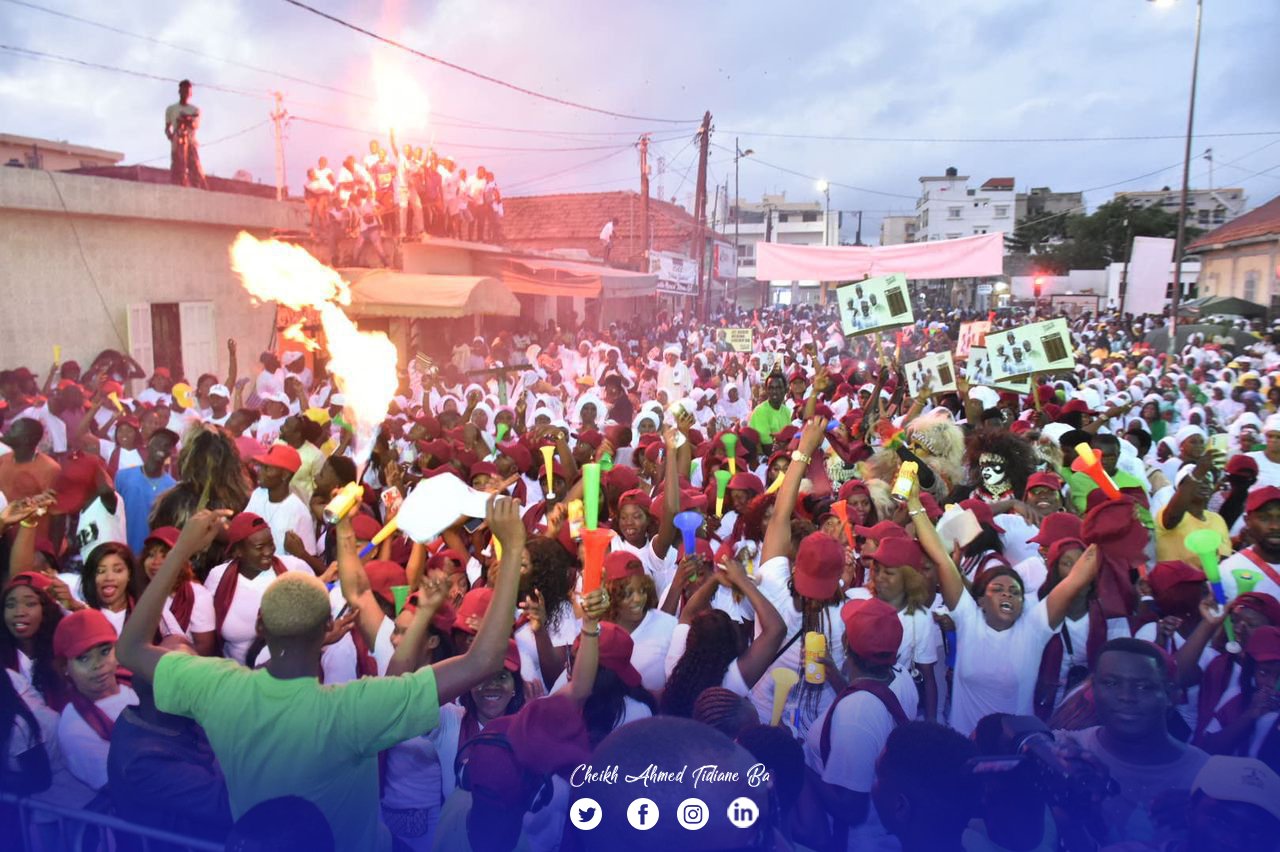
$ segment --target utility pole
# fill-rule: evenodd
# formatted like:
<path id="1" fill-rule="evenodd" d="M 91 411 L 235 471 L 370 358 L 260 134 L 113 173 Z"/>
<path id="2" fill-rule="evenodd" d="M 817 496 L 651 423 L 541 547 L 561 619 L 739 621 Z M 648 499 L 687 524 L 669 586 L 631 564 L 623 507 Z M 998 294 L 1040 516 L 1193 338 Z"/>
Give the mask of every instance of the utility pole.
<path id="1" fill-rule="evenodd" d="M 1183 257 L 1186 243 L 1185 235 L 1189 188 L 1189 176 L 1198 70 L 1198 61 L 1201 37 L 1203 0 L 1196 0 L 1195 32 L 1192 69 L 1180 197 L 1174 248 L 1174 269 L 1170 308 L 1169 338 L 1167 352 L 1171 357 L 1176 350 L 1178 315 L 1181 301 Z"/>
<path id="2" fill-rule="evenodd" d="M 704 274 L 706 270 L 706 221 L 707 189 L 706 184 L 709 141 L 711 129 L 711 113 L 706 111 L 699 130 L 699 156 L 694 208 L 696 222 L 694 244 L 697 261 L 697 285 L 698 291 L 695 295 L 695 306 L 701 298 L 701 308 L 699 315 L 707 319 L 709 306 L 707 288 L 704 284 Z"/>
<path id="3" fill-rule="evenodd" d="M 273 93 L 275 106 L 270 116 L 274 124 L 275 146 L 276 190 L 277 200 L 282 201 L 285 197 L 285 184 L 286 178 L 284 140 L 284 129 L 289 115 L 282 105 L 282 92 L 277 91 Z"/>
<path id="4" fill-rule="evenodd" d="M 641 135 L 638 143 L 639 147 L 640 178 L 641 214 L 641 249 L 644 255 L 644 266 L 642 271 L 648 272 L 649 268 L 650 233 L 650 203 L 648 157 L 649 134 Z"/>
<path id="5" fill-rule="evenodd" d="M 668 201 L 665 194 L 664 181 L 664 177 L 666 170 L 666 160 L 664 156 L 659 155 L 657 162 L 656 196 L 661 201 Z"/>
<path id="6" fill-rule="evenodd" d="M 857 226 L 855 236 L 855 246 L 862 246 L 861 237 L 861 230 L 863 210 L 857 210 Z"/>

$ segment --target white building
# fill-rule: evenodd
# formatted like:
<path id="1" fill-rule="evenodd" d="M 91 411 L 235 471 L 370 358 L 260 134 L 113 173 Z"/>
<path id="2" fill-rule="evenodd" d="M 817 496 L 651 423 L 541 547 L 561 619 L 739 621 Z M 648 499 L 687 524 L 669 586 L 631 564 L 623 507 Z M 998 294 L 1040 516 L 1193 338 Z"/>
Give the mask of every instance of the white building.
<path id="1" fill-rule="evenodd" d="M 1016 301 L 1028 301 L 1037 298 L 1045 300 L 1058 299 L 1070 303 L 1062 297 L 1078 297 L 1089 296 L 1101 298 L 1101 308 L 1115 308 L 1119 307 L 1121 282 L 1125 275 L 1125 263 L 1113 261 L 1106 269 L 1090 270 L 1069 270 L 1067 275 L 1037 275 L 1015 276 L 1011 278 L 1011 296 Z M 1190 298 L 1191 288 L 1196 284 L 1200 270 L 1200 262 L 1189 259 L 1182 264 L 1181 273 L 1184 299 Z M 1172 283 L 1175 274 L 1176 264 L 1170 262 L 1168 282 Z"/>
<path id="2" fill-rule="evenodd" d="M 754 281 L 756 269 L 756 243 L 769 242 L 794 245 L 838 245 L 841 220 L 839 210 L 827 213 L 824 200 L 809 202 L 788 202 L 783 192 L 778 195 L 764 195 L 760 202 L 745 202 L 740 199 L 725 224 L 723 233 L 730 243 L 734 243 L 736 227 L 738 251 L 738 275 L 740 280 Z M 818 301 L 821 281 L 771 281 L 770 285 L 769 302 L 787 304 Z"/>
<path id="3" fill-rule="evenodd" d="M 28 137 L 12 134 L 0 133 L 0 165 L 50 171 L 63 171 L 80 168 L 117 165 L 124 157 L 123 153 L 94 148 L 62 141 Z"/>
<path id="4" fill-rule="evenodd" d="M 1236 218 L 1245 212 L 1247 201 L 1243 189 L 1238 188 L 1188 189 L 1186 224 L 1191 227 L 1206 228 L 1219 226 Z M 1157 206 L 1176 217 L 1180 204 L 1180 189 L 1172 189 L 1166 186 L 1161 191 L 1139 192 L 1119 192 L 1114 195 L 1115 200 L 1124 199 L 1143 207 Z"/>
<path id="5" fill-rule="evenodd" d="M 1012 232 L 1015 222 L 1017 198 L 1012 177 L 990 178 L 978 188 L 969 188 L 967 176 L 960 176 L 954 167 L 949 167 L 943 176 L 923 176 L 919 178 L 922 188 L 916 207 L 916 242 L 944 240 L 994 232 Z"/>
<path id="6" fill-rule="evenodd" d="M 885 246 L 917 242 L 917 215 L 889 215 L 882 218 L 880 230 L 880 245 Z"/>

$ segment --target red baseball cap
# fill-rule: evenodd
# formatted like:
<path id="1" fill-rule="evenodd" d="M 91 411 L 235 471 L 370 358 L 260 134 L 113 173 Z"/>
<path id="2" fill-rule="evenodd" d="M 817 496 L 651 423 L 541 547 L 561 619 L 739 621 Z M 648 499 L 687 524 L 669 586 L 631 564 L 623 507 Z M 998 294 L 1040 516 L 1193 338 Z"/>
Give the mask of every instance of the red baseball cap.
<path id="1" fill-rule="evenodd" d="M 427 565 L 428 571 L 435 570 L 445 570 L 449 573 L 465 573 L 469 560 L 468 556 L 452 549 L 444 548 L 429 558 Z M 451 568 L 450 565 L 456 566 Z"/>
<path id="2" fill-rule="evenodd" d="M 603 577 L 606 582 L 625 579 L 635 576 L 645 576 L 644 568 L 637 555 L 625 549 L 614 551 L 606 556 L 603 563 Z"/>
<path id="3" fill-rule="evenodd" d="M 1081 399 L 1077 399 L 1069 400 L 1061 409 L 1061 414 L 1066 415 L 1076 413 L 1095 415 L 1097 412 L 1089 408 L 1087 404 Z"/>
<path id="4" fill-rule="evenodd" d="M 1245 473 L 1251 473 L 1256 474 L 1260 471 L 1256 460 L 1245 454 L 1238 454 L 1230 458 L 1226 465 L 1225 471 L 1229 475 L 1237 475 Z"/>
<path id="5" fill-rule="evenodd" d="M 395 600 L 392 586 L 404 586 L 408 584 L 405 568 L 394 562 L 386 560 L 373 560 L 364 565 L 364 569 L 369 581 L 371 590 L 386 603 L 393 604 Z"/>
<path id="6" fill-rule="evenodd" d="M 1280 602 L 1270 594 L 1255 591 L 1237 595 L 1230 603 L 1230 611 L 1242 608 L 1251 609 L 1263 615 L 1271 626 L 1280 627 Z"/>
<path id="7" fill-rule="evenodd" d="M 560 694 L 528 702 L 515 714 L 507 734 L 515 758 L 524 769 L 537 775 L 548 776 L 589 762 L 591 751 L 588 732 L 579 706 L 568 695 Z M 629 634 L 608 622 L 601 625 L 611 627 L 620 632 L 630 641 Z M 604 637 L 602 632 L 601 641 L 602 666 Z"/>
<path id="8" fill-rule="evenodd" d="M 521 661 L 518 646 L 514 639 L 509 639 L 503 661 L 503 668 L 514 673 L 519 673 L 521 666 Z"/>
<path id="9" fill-rule="evenodd" d="M 626 630 L 611 622 L 599 622 L 600 635 L 598 639 L 599 647 L 599 665 L 609 670 L 619 677 L 628 688 L 635 688 L 641 684 L 641 675 L 631 662 L 631 657 L 634 647 L 634 643 L 630 635 Z M 581 641 L 581 635 L 574 642 L 575 656 Z"/>
<path id="10" fill-rule="evenodd" d="M 55 480 L 54 486 L 57 496 L 52 509 L 53 513 L 62 514 L 79 511 L 99 489 L 101 483 L 110 481 L 110 477 L 101 459 L 96 456 L 76 454 L 63 461 L 60 472 Z"/>
<path id="11" fill-rule="evenodd" d="M 172 526 L 164 526 L 153 529 L 149 532 L 144 541 L 144 549 L 147 544 L 153 541 L 159 542 L 171 549 L 175 546 L 180 535 L 179 529 Z"/>
<path id="12" fill-rule="evenodd" d="M 615 464 L 610 470 L 603 474 L 602 479 L 603 485 L 615 493 L 624 493 L 636 489 L 639 484 L 638 475 L 634 469 L 628 466 Z"/>
<path id="13" fill-rule="evenodd" d="M 483 618 L 493 598 L 493 589 L 488 586 L 469 590 L 464 596 L 459 606 L 453 628 L 473 635 L 477 632 L 478 624 Z"/>
<path id="14" fill-rule="evenodd" d="M 1271 662 L 1280 661 L 1280 627 L 1274 626 L 1264 626 L 1255 629 L 1251 632 L 1246 647 L 1246 653 L 1256 662 Z"/>
<path id="15" fill-rule="evenodd" d="M 114 644 L 117 640 L 117 635 L 115 630 L 102 612 L 91 608 L 86 608 L 64 616 L 59 622 L 54 635 L 53 649 L 55 657 L 71 660 L 77 657 L 93 647 L 103 644 Z"/>
<path id="16" fill-rule="evenodd" d="M 795 589 L 801 596 L 814 600 L 826 600 L 835 596 L 839 589 L 839 582 L 844 566 L 844 552 L 842 546 L 830 536 L 820 532 L 814 532 L 803 539 L 797 551 L 793 577 Z"/>
<path id="17" fill-rule="evenodd" d="M 285 444 L 274 444 L 264 453 L 260 453 L 252 459 L 260 464 L 284 469 L 295 474 L 301 466 L 301 459 L 297 450 Z"/>
<path id="18" fill-rule="evenodd" d="M 1047 546 L 1059 538 L 1080 538 L 1081 534 L 1082 520 L 1077 516 L 1067 512 L 1055 512 L 1043 517 L 1038 533 L 1027 541 L 1043 546 Z"/>
<path id="19" fill-rule="evenodd" d="M 1047 487 L 1059 493 L 1064 485 L 1064 481 L 1058 474 L 1048 471 L 1041 471 L 1033 474 L 1028 478 L 1024 494 L 1029 493 L 1032 488 L 1037 487 Z"/>
<path id="20" fill-rule="evenodd" d="M 758 495 L 764 492 L 764 486 L 759 477 L 752 473 L 740 472 L 732 476 L 727 486 L 728 490 L 742 490 L 751 492 L 753 494 Z"/>
<path id="21" fill-rule="evenodd" d="M 918 544 L 913 540 L 904 535 L 887 537 L 879 540 L 879 545 L 875 551 L 869 554 L 869 558 L 885 566 L 894 567 L 906 566 L 919 571 L 923 570 L 924 555 Z"/>
<path id="22" fill-rule="evenodd" d="M 995 523 L 993 512 L 987 503 L 979 499 L 970 499 L 962 501 L 958 504 L 964 509 L 971 510 L 980 523 L 990 526 L 998 532 L 1004 532 L 1004 529 Z"/>
<path id="23" fill-rule="evenodd" d="M 250 536 L 262 530 L 270 530 L 269 526 L 265 520 L 254 513 L 243 512 L 233 517 L 228 526 L 226 535 L 228 546 L 233 547 Z"/>
<path id="24" fill-rule="evenodd" d="M 623 506 L 630 505 L 636 505 L 647 513 L 651 512 L 651 499 L 642 491 L 638 489 L 632 489 L 622 494 L 619 499 L 618 504 L 619 512 Z"/>
<path id="25" fill-rule="evenodd" d="M 23 586 L 47 594 L 52 585 L 52 578 L 40 573 L 28 571 L 15 574 L 4 587 L 4 595 L 16 587 Z"/>
<path id="26" fill-rule="evenodd" d="M 853 599 L 845 603 L 841 610 L 841 619 L 845 627 L 845 640 L 851 650 L 862 659 L 875 665 L 891 665 L 896 661 L 904 631 L 896 610 L 890 605 L 876 598 Z"/>
<path id="27" fill-rule="evenodd" d="M 1154 595 L 1160 595 L 1174 586 L 1183 583 L 1204 583 L 1207 579 L 1204 572 L 1184 561 L 1178 560 L 1170 560 L 1157 563 L 1148 574 L 1148 579 Z"/>
<path id="28" fill-rule="evenodd" d="M 878 541 L 889 538 L 896 537 L 909 538 L 905 529 L 892 521 L 881 521 L 869 527 L 858 525 L 854 526 L 855 535 L 867 539 Z"/>
<path id="29" fill-rule="evenodd" d="M 1280 487 L 1272 486 L 1268 486 L 1251 491 L 1246 500 L 1246 512 L 1253 512 L 1259 510 L 1269 503 L 1276 501 L 1280 501 Z"/>
<path id="30" fill-rule="evenodd" d="M 372 516 L 363 512 L 359 512 L 353 515 L 351 522 L 354 535 L 357 540 L 368 542 L 372 540 L 381 529 L 381 524 Z"/>

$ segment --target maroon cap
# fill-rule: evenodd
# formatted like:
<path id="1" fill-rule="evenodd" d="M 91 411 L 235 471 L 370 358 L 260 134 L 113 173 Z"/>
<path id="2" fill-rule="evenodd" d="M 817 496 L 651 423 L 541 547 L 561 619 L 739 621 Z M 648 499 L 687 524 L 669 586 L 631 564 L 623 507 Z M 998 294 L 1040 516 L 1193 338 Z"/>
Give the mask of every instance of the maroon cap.
<path id="1" fill-rule="evenodd" d="M 638 556 L 627 550 L 617 550 L 607 555 L 603 562 L 603 575 L 606 582 L 625 579 L 635 576 L 644 576 L 645 572 Z"/>
<path id="2" fill-rule="evenodd" d="M 529 449 L 518 441 L 499 444 L 498 448 L 500 453 L 510 459 L 521 473 L 527 473 L 532 464 L 532 455 Z"/>
<path id="3" fill-rule="evenodd" d="M 879 541 L 879 545 L 873 553 L 869 554 L 869 558 L 885 566 L 894 567 L 906 566 L 919 571 L 923 570 L 924 554 L 917 543 L 905 535 L 884 538 Z"/>
<path id="4" fill-rule="evenodd" d="M 453 549 L 444 548 L 429 558 L 427 565 L 427 571 L 444 570 L 450 573 L 464 573 L 470 557 Z"/>
<path id="5" fill-rule="evenodd" d="M 611 622 L 600 622 L 598 626 L 600 631 L 599 639 L 599 665 L 617 675 L 628 688 L 635 688 L 641 684 L 641 676 L 630 661 L 635 644 L 626 630 Z M 581 641 L 580 635 L 574 642 L 575 654 Z"/>
<path id="6" fill-rule="evenodd" d="M 1251 609 L 1263 615 L 1270 625 L 1280 627 L 1280 602 L 1270 594 L 1254 591 L 1240 594 L 1231 601 L 1229 608 L 1233 611 L 1240 608 L 1246 608 Z"/>
<path id="7" fill-rule="evenodd" d="M 792 424 L 786 426 L 774 435 L 774 445 L 778 447 L 784 446 L 789 443 L 792 438 L 800 434 L 800 429 Z"/>
<path id="8" fill-rule="evenodd" d="M 259 531 L 270 529 L 266 521 L 255 513 L 243 512 L 233 517 L 229 524 L 226 533 L 228 546 L 234 546 Z"/>
<path id="9" fill-rule="evenodd" d="M 1068 512 L 1056 512 L 1045 516 L 1042 520 L 1038 533 L 1028 541 L 1046 547 L 1054 541 L 1060 538 L 1080 538 L 1082 523 L 1080 518 Z"/>
<path id="10" fill-rule="evenodd" d="M 1136 512 L 1137 505 L 1131 498 L 1123 497 L 1118 500 L 1109 500 L 1088 510 L 1082 522 L 1079 537 L 1087 543 L 1099 545 L 1105 556 L 1118 561 L 1142 561 L 1145 548 L 1149 540 L 1149 533 L 1137 519 Z"/>
<path id="11" fill-rule="evenodd" d="M 995 523 L 994 516 L 990 506 L 985 502 L 979 499 L 972 498 L 967 500 L 961 501 L 959 505 L 964 509 L 971 510 L 980 523 L 993 527 L 998 532 L 1004 533 L 1004 529 Z"/>
<path id="12" fill-rule="evenodd" d="M 876 665 L 891 665 L 896 661 L 904 631 L 896 610 L 890 605 L 876 598 L 866 598 L 847 601 L 841 609 L 841 619 L 845 627 L 845 640 L 849 647 L 859 658 Z"/>
<path id="13" fill-rule="evenodd" d="M 625 505 L 634 505 L 649 513 L 651 509 L 651 499 L 642 491 L 638 489 L 632 489 L 622 494 L 619 499 L 618 504 L 619 512 Z"/>
<path id="14" fill-rule="evenodd" d="M 1246 502 L 1246 512 L 1253 512 L 1259 510 L 1264 506 L 1275 501 L 1280 501 L 1280 487 L 1272 486 L 1266 486 L 1266 487 L 1255 489 L 1248 495 Z"/>
<path id="15" fill-rule="evenodd" d="M 1260 471 L 1256 460 L 1247 455 L 1240 454 L 1234 456 L 1227 462 L 1225 470 L 1228 475 L 1238 475 L 1246 473 L 1251 473 L 1256 474 Z"/>
<path id="16" fill-rule="evenodd" d="M 1254 629 L 1250 634 L 1246 647 L 1246 653 L 1256 662 L 1271 662 L 1280 661 L 1280 627 L 1272 626 L 1265 626 Z"/>
<path id="17" fill-rule="evenodd" d="M 407 576 L 405 568 L 394 562 L 386 560 L 372 560 L 363 566 L 372 591 L 385 602 L 389 604 L 394 603 L 395 599 L 392 586 L 404 586 L 408 584 Z"/>
<path id="18" fill-rule="evenodd" d="M 921 492 L 918 496 L 921 505 L 930 521 L 936 522 L 943 516 L 944 512 L 942 508 L 932 494 L 925 492 Z"/>
<path id="19" fill-rule="evenodd" d="M 759 477 L 752 473 L 741 471 L 730 478 L 727 488 L 730 490 L 744 490 L 756 495 L 764 493 L 764 486 Z"/>
<path id="20" fill-rule="evenodd" d="M 1041 471 L 1033 474 L 1028 478 L 1024 494 L 1029 493 L 1032 488 L 1037 487 L 1047 487 L 1059 493 L 1064 485 L 1064 480 L 1058 474 L 1048 471 Z"/>
<path id="21" fill-rule="evenodd" d="M 76 454 L 63 461 L 60 472 L 55 480 L 54 486 L 57 496 L 52 508 L 53 513 L 62 514 L 79 511 L 97 491 L 101 482 L 110 482 L 110 477 L 101 459 L 96 456 Z"/>
<path id="22" fill-rule="evenodd" d="M 854 526 L 855 535 L 866 539 L 870 539 L 878 542 L 884 539 L 895 537 L 909 538 L 905 529 L 892 521 L 881 521 L 869 527 L 858 525 Z"/>
<path id="23" fill-rule="evenodd" d="M 1061 557 L 1064 551 L 1074 547 L 1084 551 L 1088 546 L 1079 538 L 1069 537 L 1055 539 L 1048 547 L 1045 561 L 1050 573 L 1054 571 L 1053 567 Z"/>
<path id="24" fill-rule="evenodd" d="M 567 695 L 562 694 L 538 699 L 526 703 L 514 717 L 507 734 L 515 757 L 521 767 L 534 774 L 548 776 L 588 762 L 591 754 L 589 736 L 579 706 Z M 631 640 L 624 631 L 609 623 L 603 623 L 601 627 L 612 627 Z M 601 656 L 603 665 L 604 636 L 602 631 L 601 642 Z"/>
<path id="25" fill-rule="evenodd" d="M 645 459 L 654 463 L 658 462 L 663 450 L 663 443 L 656 441 L 648 443 L 641 451 Z"/>
<path id="26" fill-rule="evenodd" d="M 586 444 L 590 446 L 594 449 L 598 449 L 603 442 L 604 436 L 598 431 L 593 429 L 584 431 L 578 434 L 577 441 L 580 444 Z"/>
<path id="27" fill-rule="evenodd" d="M 265 452 L 255 456 L 253 460 L 260 464 L 284 469 L 295 474 L 301 466 L 301 459 L 297 450 L 285 444 L 274 444 Z"/>
<path id="28" fill-rule="evenodd" d="M 27 587 L 39 592 L 47 594 L 52 585 L 52 578 L 40 573 L 28 571 L 15 574 L 4 587 L 4 594 L 19 586 Z"/>
<path id="29" fill-rule="evenodd" d="M 518 646 L 514 639 L 508 639 L 507 648 L 504 656 L 503 665 L 505 669 L 514 673 L 519 673 L 521 666 L 521 661 Z"/>
<path id="30" fill-rule="evenodd" d="M 116 631 L 103 613 L 97 609 L 86 608 L 65 616 L 60 620 L 55 630 L 53 645 L 54 657 L 70 660 L 79 656 L 89 649 L 102 644 L 114 644 L 117 640 Z"/>
<path id="31" fill-rule="evenodd" d="M 1171 560 L 1157 563 L 1148 574 L 1148 580 L 1154 594 L 1158 596 L 1179 584 L 1186 583 L 1204 583 L 1207 579 L 1204 572 L 1184 561 L 1178 560 Z"/>
<path id="32" fill-rule="evenodd" d="M 454 625 L 455 629 L 474 635 L 493 598 L 493 589 L 488 586 L 469 590 L 464 596 L 457 611 Z"/>
<path id="33" fill-rule="evenodd" d="M 796 592 L 804 597 L 814 600 L 826 600 L 835 596 L 839 589 L 839 582 L 844 566 L 844 552 L 842 546 L 830 536 L 820 532 L 814 532 L 803 539 L 797 551 L 793 580 Z"/>
<path id="34" fill-rule="evenodd" d="M 605 487 L 612 490 L 616 493 L 624 493 L 637 488 L 639 484 L 638 475 L 634 469 L 628 466 L 615 464 L 610 470 L 603 474 L 602 482 Z"/>
<path id="35" fill-rule="evenodd" d="M 1097 412 L 1089 408 L 1087 404 L 1081 399 L 1077 399 L 1069 400 L 1061 409 L 1060 415 L 1067 415 L 1077 413 L 1095 415 Z"/>
<path id="36" fill-rule="evenodd" d="M 468 478 L 473 480 L 476 476 L 483 475 L 487 475 L 492 477 L 496 477 L 500 475 L 497 467 L 494 463 L 485 461 L 478 461 L 470 465 L 468 472 Z"/>
<path id="37" fill-rule="evenodd" d="M 419 441 L 416 446 L 421 454 L 429 457 L 438 464 L 450 462 L 453 458 L 453 448 L 447 439 L 436 439 L 429 441 Z"/>
<path id="38" fill-rule="evenodd" d="M 175 546 L 180 535 L 179 529 L 172 526 L 163 526 L 154 529 L 149 532 L 144 541 L 144 547 L 153 541 L 159 542 L 171 549 Z"/>

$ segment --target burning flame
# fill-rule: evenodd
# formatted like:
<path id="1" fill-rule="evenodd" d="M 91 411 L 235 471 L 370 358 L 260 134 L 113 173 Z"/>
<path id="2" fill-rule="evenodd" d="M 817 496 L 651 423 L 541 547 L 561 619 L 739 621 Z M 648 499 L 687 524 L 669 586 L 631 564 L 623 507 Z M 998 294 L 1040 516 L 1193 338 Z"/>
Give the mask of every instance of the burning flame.
<path id="1" fill-rule="evenodd" d="M 376 101 L 373 114 L 374 126 L 379 130 L 388 130 L 422 132 L 428 128 L 429 100 L 426 93 L 418 83 L 412 70 L 389 56 L 381 54 L 374 54 L 372 74 Z"/>
<path id="2" fill-rule="evenodd" d="M 231 264 L 247 292 L 257 300 L 277 302 L 297 310 L 310 306 L 319 312 L 330 356 L 328 367 L 345 399 L 344 417 L 354 428 L 355 460 L 362 469 L 371 454 L 377 431 L 397 390 L 397 350 L 384 333 L 359 331 L 342 307 L 350 304 L 350 288 L 334 270 L 322 264 L 300 247 L 276 241 L 260 241 L 242 231 L 231 246 Z M 298 326 L 296 333 L 318 348 Z"/>
<path id="3" fill-rule="evenodd" d="M 321 349 L 320 344 L 308 336 L 303 330 L 304 320 L 300 320 L 285 328 L 280 335 L 287 340 L 298 343 L 304 347 L 307 351 L 313 352 Z"/>

